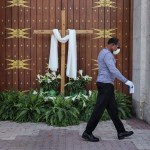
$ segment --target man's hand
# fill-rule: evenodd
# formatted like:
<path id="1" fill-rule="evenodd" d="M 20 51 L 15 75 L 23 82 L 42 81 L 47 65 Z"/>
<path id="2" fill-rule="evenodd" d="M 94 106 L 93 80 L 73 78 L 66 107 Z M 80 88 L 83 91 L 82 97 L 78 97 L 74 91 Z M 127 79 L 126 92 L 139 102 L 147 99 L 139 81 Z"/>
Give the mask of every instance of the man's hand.
<path id="1" fill-rule="evenodd" d="M 125 84 L 129 86 L 130 88 L 130 93 L 134 93 L 134 86 L 133 82 L 132 82 L 128 80 Z"/>
<path id="2" fill-rule="evenodd" d="M 125 84 L 131 87 L 134 86 L 133 82 L 132 82 L 128 80 Z"/>

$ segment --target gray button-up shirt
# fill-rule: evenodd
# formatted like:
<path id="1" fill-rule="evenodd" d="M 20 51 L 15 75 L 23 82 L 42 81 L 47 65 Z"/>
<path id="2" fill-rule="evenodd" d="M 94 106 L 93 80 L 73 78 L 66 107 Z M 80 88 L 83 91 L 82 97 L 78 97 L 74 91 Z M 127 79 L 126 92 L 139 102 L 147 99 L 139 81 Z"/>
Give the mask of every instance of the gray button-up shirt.
<path id="1" fill-rule="evenodd" d="M 113 54 L 108 50 L 106 49 L 104 49 L 99 53 L 98 58 L 98 73 L 97 82 L 108 83 L 114 84 L 114 82 L 116 78 L 125 83 L 127 81 L 128 81 L 120 72 L 116 67 L 116 61 Z"/>

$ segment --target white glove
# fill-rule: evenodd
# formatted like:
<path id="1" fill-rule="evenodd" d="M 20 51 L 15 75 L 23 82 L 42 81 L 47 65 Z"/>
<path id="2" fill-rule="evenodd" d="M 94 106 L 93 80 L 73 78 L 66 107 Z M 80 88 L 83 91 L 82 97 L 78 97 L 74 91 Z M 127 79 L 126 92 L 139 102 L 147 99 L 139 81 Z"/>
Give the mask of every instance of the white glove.
<path id="1" fill-rule="evenodd" d="M 129 93 L 134 93 L 134 86 L 133 82 L 132 82 L 128 80 L 125 84 L 129 86 L 130 88 Z"/>

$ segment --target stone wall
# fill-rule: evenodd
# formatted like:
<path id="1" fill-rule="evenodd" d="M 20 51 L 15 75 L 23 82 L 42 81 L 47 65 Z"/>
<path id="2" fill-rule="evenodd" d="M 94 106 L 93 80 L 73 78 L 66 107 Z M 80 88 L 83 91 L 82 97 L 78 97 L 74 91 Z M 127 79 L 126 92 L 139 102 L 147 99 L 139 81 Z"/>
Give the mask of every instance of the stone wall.
<path id="1" fill-rule="evenodd" d="M 150 4 L 150 0 L 134 0 L 133 21 L 133 81 L 135 85 L 135 94 L 133 94 L 133 110 L 137 117 L 150 123 L 150 10 L 149 12 Z"/>

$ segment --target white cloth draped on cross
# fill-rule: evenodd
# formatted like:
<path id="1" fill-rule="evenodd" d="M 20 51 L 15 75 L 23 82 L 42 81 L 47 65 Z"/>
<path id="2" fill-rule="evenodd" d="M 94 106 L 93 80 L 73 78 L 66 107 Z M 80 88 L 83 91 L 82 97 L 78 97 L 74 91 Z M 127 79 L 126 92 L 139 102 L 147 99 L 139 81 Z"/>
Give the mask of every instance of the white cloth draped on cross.
<path id="1" fill-rule="evenodd" d="M 58 68 L 58 41 L 62 43 L 66 43 L 67 41 L 69 42 L 68 45 L 68 53 L 67 66 L 66 73 L 67 77 L 71 78 L 76 79 L 77 75 L 77 54 L 76 37 L 76 31 L 74 30 L 70 30 L 69 28 L 69 35 L 66 36 L 62 38 L 60 34 L 58 29 L 53 29 L 53 33 L 51 37 L 50 55 L 49 60 L 49 66 L 47 66 L 51 69 L 49 70 L 56 72 Z"/>

